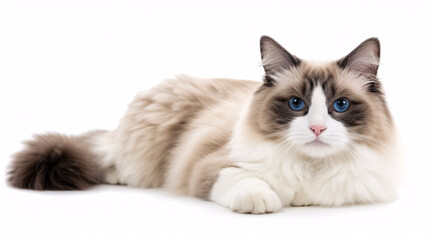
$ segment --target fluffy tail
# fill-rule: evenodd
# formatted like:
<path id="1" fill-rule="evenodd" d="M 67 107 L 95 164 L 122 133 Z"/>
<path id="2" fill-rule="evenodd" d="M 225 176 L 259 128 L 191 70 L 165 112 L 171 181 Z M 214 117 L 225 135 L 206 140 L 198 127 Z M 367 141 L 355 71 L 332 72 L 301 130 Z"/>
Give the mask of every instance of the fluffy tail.
<path id="1" fill-rule="evenodd" d="M 39 190 L 83 190 L 101 182 L 101 170 L 97 162 L 97 156 L 90 150 L 91 144 L 90 140 L 93 133 L 77 137 L 52 133 L 50 134 L 44 134 L 36 135 L 33 140 L 25 141 L 25 149 L 15 155 L 12 163 L 10 166 L 8 181 L 12 186 L 19 188 Z"/>

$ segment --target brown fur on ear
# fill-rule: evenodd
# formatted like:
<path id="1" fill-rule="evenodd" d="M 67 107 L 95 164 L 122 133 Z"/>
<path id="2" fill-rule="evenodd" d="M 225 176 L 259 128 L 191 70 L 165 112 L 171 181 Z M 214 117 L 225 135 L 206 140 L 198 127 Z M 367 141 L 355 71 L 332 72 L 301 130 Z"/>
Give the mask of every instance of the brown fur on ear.
<path id="1" fill-rule="evenodd" d="M 10 167 L 8 182 L 13 186 L 19 188 L 39 190 L 80 190 L 89 188 L 90 186 L 100 182 L 100 176 L 99 169 L 95 161 L 95 156 L 88 149 L 88 145 L 83 138 L 71 137 L 58 134 L 42 134 L 34 136 L 34 139 L 26 142 L 26 148 L 22 151 L 14 155 L 14 159 Z"/>
<path id="2" fill-rule="evenodd" d="M 378 38 L 369 38 L 363 42 L 350 53 L 345 57 L 336 62 L 340 68 L 347 69 L 353 72 L 359 73 L 371 78 L 375 79 L 377 74 L 379 64 L 380 56 L 380 43 Z"/>
<path id="3" fill-rule="evenodd" d="M 301 63 L 301 60 L 295 56 L 291 54 L 286 50 L 278 43 L 273 39 L 267 36 L 262 36 L 260 40 L 260 49 L 263 68 L 268 76 L 278 73 L 282 73 L 284 71 L 297 66 Z M 269 82 L 272 78 L 266 78 L 266 81 Z"/>

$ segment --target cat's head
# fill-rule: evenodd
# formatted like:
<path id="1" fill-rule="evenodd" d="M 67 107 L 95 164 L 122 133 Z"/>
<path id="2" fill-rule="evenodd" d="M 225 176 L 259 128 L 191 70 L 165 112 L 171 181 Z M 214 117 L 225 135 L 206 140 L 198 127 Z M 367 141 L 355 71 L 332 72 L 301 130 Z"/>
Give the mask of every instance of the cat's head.
<path id="1" fill-rule="evenodd" d="M 255 92 L 250 108 L 248 120 L 254 130 L 265 139 L 289 144 L 297 151 L 310 157 L 323 157 L 334 154 L 346 153 L 363 145 L 374 147 L 387 141 L 393 129 L 391 116 L 386 104 L 381 84 L 377 78 L 377 73 L 380 55 L 380 44 L 378 39 L 370 38 L 362 43 L 350 53 L 340 60 L 328 62 L 311 62 L 302 60 L 286 51 L 283 47 L 271 38 L 263 36 L 260 42 L 262 62 L 265 71 L 264 84 Z"/>

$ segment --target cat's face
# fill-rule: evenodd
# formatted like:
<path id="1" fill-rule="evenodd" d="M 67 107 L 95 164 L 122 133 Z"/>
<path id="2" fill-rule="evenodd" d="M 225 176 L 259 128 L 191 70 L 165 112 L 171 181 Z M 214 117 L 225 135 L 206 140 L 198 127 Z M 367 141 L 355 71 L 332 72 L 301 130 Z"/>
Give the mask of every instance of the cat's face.
<path id="1" fill-rule="evenodd" d="M 354 149 L 366 144 L 372 147 L 385 141 L 390 136 L 389 131 L 392 126 L 391 118 L 385 102 L 381 85 L 376 77 L 379 57 L 379 43 L 377 39 L 368 39 L 346 57 L 338 61 L 323 63 L 314 63 L 303 61 L 290 54 L 273 40 L 265 36 L 261 40 L 261 49 L 263 64 L 266 74 L 264 83 L 254 95 L 249 118 L 254 129 L 266 139 L 290 145 L 292 150 L 308 156 L 317 158 L 339 153 L 348 154 Z"/>

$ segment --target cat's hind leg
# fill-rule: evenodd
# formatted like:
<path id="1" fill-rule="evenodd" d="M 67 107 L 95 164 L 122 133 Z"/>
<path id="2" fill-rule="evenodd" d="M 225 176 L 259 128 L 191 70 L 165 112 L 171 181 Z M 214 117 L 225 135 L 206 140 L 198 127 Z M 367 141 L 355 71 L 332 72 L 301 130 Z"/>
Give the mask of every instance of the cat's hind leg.
<path id="1" fill-rule="evenodd" d="M 111 166 L 105 169 L 104 168 L 103 175 L 103 181 L 108 184 L 116 185 L 119 184 L 119 179 L 118 172 L 115 166 Z"/>

